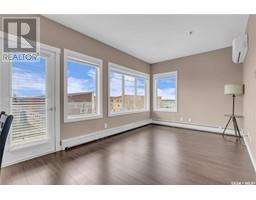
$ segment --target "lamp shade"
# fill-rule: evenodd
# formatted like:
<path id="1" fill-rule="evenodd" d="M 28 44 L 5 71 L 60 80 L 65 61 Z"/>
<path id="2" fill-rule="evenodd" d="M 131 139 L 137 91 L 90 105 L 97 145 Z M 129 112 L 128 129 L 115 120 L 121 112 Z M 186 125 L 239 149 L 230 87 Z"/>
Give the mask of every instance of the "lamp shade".
<path id="1" fill-rule="evenodd" d="M 224 94 L 229 95 L 234 95 L 238 96 L 239 95 L 243 95 L 244 91 L 244 89 L 243 85 L 237 84 L 226 84 L 224 87 Z"/>

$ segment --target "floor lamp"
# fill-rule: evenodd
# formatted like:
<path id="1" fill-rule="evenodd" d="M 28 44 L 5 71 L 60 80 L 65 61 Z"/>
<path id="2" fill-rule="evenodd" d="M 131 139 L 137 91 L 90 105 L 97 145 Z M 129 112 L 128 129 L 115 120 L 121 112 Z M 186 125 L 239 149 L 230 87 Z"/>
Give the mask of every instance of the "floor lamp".
<path id="1" fill-rule="evenodd" d="M 222 134 L 224 137 L 227 128 L 229 124 L 231 121 L 232 120 L 236 137 L 242 138 L 241 137 L 240 131 L 239 129 L 236 118 L 240 118 L 243 116 L 235 115 L 235 97 L 238 96 L 242 96 L 244 93 L 244 87 L 243 85 L 233 84 L 226 84 L 224 87 L 224 94 L 227 95 L 232 95 L 233 102 L 232 103 L 232 114 L 230 115 L 224 115 L 229 117 L 229 119 Z"/>

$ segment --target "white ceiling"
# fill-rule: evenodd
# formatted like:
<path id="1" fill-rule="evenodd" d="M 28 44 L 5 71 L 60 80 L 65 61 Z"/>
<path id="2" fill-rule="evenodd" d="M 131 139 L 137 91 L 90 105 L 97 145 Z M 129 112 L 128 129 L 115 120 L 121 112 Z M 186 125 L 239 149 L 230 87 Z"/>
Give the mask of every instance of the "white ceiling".
<path id="1" fill-rule="evenodd" d="M 44 15 L 53 20 L 73 29 L 98 40 L 109 45 L 145 61 L 149 63 L 153 63 L 176 58 L 200 53 L 231 46 L 233 39 L 245 31 L 248 19 L 248 15 Z M 192 31 L 192 36 L 188 33 Z"/>

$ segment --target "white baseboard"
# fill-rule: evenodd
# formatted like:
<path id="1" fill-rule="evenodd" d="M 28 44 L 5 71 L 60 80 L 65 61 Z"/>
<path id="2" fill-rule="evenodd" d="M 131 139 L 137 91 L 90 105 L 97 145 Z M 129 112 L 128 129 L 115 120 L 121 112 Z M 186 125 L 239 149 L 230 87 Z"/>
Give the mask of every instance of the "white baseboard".
<path id="1" fill-rule="evenodd" d="M 181 122 L 164 121 L 152 120 L 152 122 L 153 124 L 162 125 L 173 127 L 188 129 L 203 131 L 217 133 L 222 133 L 224 129 L 223 128 L 215 127 L 206 126 L 194 124 L 180 123 Z M 226 134 L 231 135 L 235 135 L 234 130 L 232 129 L 227 129 L 226 132 Z M 242 130 L 241 131 L 242 133 Z"/>
<path id="2" fill-rule="evenodd" d="M 79 145 L 83 144 L 96 140 L 113 135 L 126 131 L 136 128 L 153 123 L 151 119 L 147 119 L 149 120 L 145 120 L 128 124 L 121 126 L 113 128 L 107 129 L 100 131 L 84 135 L 67 139 L 62 140 L 62 150 L 65 150 L 65 148 L 73 147 Z"/>
<path id="3" fill-rule="evenodd" d="M 248 139 L 249 138 L 244 136 L 243 139 L 244 137 L 244 141 L 248 152 L 252 163 L 255 171 L 256 173 L 256 161 L 253 156 L 252 152 L 249 145 Z"/>

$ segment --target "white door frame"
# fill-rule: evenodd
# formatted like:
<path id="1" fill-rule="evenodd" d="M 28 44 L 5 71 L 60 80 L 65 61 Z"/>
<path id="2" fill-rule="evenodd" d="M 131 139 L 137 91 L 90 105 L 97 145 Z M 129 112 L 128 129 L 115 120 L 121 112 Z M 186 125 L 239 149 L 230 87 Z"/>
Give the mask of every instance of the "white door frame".
<path id="1" fill-rule="evenodd" d="M 53 70 L 55 74 L 54 75 L 55 86 L 53 90 L 54 90 L 54 106 L 55 110 L 54 115 L 54 125 L 55 131 L 54 129 L 55 137 L 55 148 L 54 152 L 60 151 L 61 150 L 60 139 L 60 58 L 61 50 L 58 48 L 44 44 L 40 43 L 40 50 L 48 52 L 54 55 L 54 60 L 55 70 Z M 3 73 L 2 74 L 3 69 L 3 65 L 0 58 L 0 92 L 1 90 L 0 94 L 0 109 L 2 109 L 5 104 L 4 99 L 7 99 L 3 96 L 5 96 L 6 92 L 4 92 L 4 87 L 3 82 L 9 80 L 7 79 L 11 77 L 5 77 Z M 49 152 L 41 154 L 39 152 L 35 155 L 28 156 L 5 162 L 5 158 L 4 160 L 3 167 L 11 165 L 20 162 L 44 155 L 53 152 Z M 0 56 L 2 56 L 2 45 L 3 35 L 1 31 L 0 32 Z M 7 152 L 8 145 L 6 145 L 6 150 Z"/>

